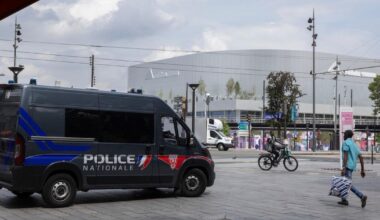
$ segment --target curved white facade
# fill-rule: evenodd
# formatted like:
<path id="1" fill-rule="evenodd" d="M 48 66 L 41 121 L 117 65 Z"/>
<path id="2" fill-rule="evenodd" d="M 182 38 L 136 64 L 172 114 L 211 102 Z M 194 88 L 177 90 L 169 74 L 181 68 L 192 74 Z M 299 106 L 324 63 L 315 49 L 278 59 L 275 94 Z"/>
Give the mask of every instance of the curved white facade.
<path id="1" fill-rule="evenodd" d="M 186 88 L 186 83 L 197 83 L 202 79 L 205 83 L 207 92 L 217 99 L 210 104 L 210 111 L 217 112 L 225 111 L 224 116 L 230 111 L 237 113 L 230 115 L 239 121 L 239 114 L 243 111 L 249 111 L 258 112 L 262 111 L 263 82 L 271 71 L 288 71 L 294 73 L 302 91 L 306 95 L 299 99 L 301 117 L 309 117 L 312 112 L 312 77 L 310 73 L 312 66 L 312 53 L 308 51 L 270 50 L 238 50 L 234 51 L 227 51 L 200 53 L 182 56 L 133 66 L 129 67 L 128 88 L 143 89 L 144 93 L 159 96 L 170 103 L 174 96 L 185 96 Z M 371 101 L 369 97 L 368 85 L 373 79 L 348 76 L 339 76 L 338 83 L 338 90 L 341 106 L 351 106 L 351 90 L 355 117 L 367 118 L 372 115 Z M 335 82 L 333 73 L 327 74 L 318 74 L 316 82 L 316 113 L 319 118 L 331 118 L 334 111 Z M 338 57 L 341 63 L 340 69 L 348 69 L 352 68 L 379 65 L 380 60 L 324 53 L 316 53 L 316 73 L 326 72 Z M 226 83 L 231 78 L 239 82 L 242 92 L 256 94 L 249 100 L 234 99 L 234 93 L 228 97 Z M 199 97 L 198 111 L 204 108 L 203 98 Z M 380 71 L 380 67 L 361 71 L 376 73 Z"/>

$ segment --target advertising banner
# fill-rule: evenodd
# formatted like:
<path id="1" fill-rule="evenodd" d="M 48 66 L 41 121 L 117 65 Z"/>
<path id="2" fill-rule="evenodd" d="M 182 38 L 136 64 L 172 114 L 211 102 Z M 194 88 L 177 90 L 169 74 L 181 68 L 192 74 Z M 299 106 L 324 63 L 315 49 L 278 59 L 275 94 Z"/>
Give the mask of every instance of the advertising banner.
<path id="1" fill-rule="evenodd" d="M 340 146 L 340 164 L 342 169 L 342 151 L 343 135 L 344 131 L 349 130 L 354 130 L 355 126 L 354 124 L 353 113 L 353 109 L 350 107 L 342 107 L 340 108 L 339 121 L 339 128 Z"/>

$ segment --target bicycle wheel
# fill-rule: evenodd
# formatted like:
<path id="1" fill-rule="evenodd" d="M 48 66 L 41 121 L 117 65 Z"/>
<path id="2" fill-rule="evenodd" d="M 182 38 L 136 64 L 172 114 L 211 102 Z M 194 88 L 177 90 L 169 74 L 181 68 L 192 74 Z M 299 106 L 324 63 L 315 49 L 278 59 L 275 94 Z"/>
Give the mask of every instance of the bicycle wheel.
<path id="1" fill-rule="evenodd" d="M 261 169 L 265 171 L 269 171 L 272 167 L 272 160 L 270 156 L 268 155 L 261 155 L 258 159 L 258 164 Z"/>
<path id="2" fill-rule="evenodd" d="M 374 150 L 376 153 L 380 153 L 380 146 L 376 146 L 374 149 Z"/>
<path id="3" fill-rule="evenodd" d="M 295 171 L 298 167 L 298 162 L 296 158 L 292 156 L 290 156 L 288 157 L 283 159 L 283 164 L 286 169 L 287 170 L 291 172 Z"/>

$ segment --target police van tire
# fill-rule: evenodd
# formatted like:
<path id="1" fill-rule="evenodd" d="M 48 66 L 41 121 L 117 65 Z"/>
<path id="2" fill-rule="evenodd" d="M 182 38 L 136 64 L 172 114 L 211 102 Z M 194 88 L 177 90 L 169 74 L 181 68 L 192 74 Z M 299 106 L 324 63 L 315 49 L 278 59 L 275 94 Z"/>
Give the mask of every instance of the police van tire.
<path id="1" fill-rule="evenodd" d="M 55 174 L 48 179 L 44 185 L 42 192 L 42 196 L 46 204 L 51 207 L 63 207 L 70 206 L 73 202 L 75 198 L 77 190 L 76 183 L 74 179 L 70 175 L 66 174 Z"/>
<path id="2" fill-rule="evenodd" d="M 33 193 L 34 192 L 24 192 L 14 191 L 10 191 L 19 198 L 22 199 L 30 197 Z"/>
<path id="3" fill-rule="evenodd" d="M 183 176 L 181 183 L 181 192 L 183 196 L 190 197 L 197 197 L 201 195 L 205 191 L 207 184 L 207 178 L 203 171 L 199 169 L 195 168 L 190 170 Z"/>
<path id="4" fill-rule="evenodd" d="M 218 143 L 220 144 L 217 144 L 217 149 L 220 151 L 225 151 L 225 147 L 222 143 Z"/>

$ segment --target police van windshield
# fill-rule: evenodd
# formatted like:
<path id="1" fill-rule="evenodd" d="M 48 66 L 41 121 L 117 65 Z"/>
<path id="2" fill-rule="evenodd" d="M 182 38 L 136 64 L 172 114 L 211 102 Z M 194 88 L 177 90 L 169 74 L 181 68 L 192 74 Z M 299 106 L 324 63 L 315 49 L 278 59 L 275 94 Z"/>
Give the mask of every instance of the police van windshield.
<path id="1" fill-rule="evenodd" d="M 0 85 L 0 138 L 5 138 L 14 137 L 16 131 L 17 115 L 18 109 L 20 105 L 22 90 L 21 88 L 9 85 Z"/>

